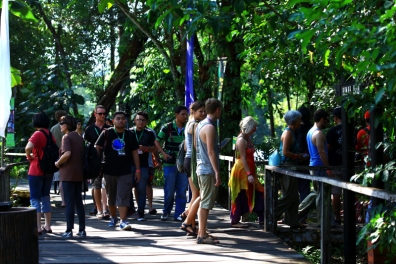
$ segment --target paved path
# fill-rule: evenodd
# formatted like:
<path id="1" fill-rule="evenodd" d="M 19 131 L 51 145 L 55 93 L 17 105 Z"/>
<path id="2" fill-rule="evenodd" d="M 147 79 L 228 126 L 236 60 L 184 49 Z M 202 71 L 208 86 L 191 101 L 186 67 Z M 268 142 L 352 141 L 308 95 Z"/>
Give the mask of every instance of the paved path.
<path id="1" fill-rule="evenodd" d="M 66 228 L 64 209 L 60 207 L 60 197 L 51 191 L 52 206 L 53 210 L 52 225 L 53 233 L 39 236 L 39 263 L 184 263 L 224 262 L 243 263 L 309 263 L 306 259 L 288 246 L 277 237 L 272 234 L 264 232 L 257 224 L 251 223 L 249 228 L 241 229 L 230 228 L 228 211 L 218 206 L 210 214 L 208 225 L 209 232 L 218 238 L 221 243 L 217 245 L 198 245 L 193 238 L 187 236 L 179 228 L 182 223 L 171 220 L 165 221 L 160 220 L 161 205 L 163 201 L 163 189 L 157 186 L 154 190 L 154 206 L 158 211 L 158 215 L 146 215 L 146 221 L 138 222 L 134 214 L 129 220 L 133 230 L 125 231 L 115 228 L 108 228 L 106 221 L 87 214 L 92 207 L 91 197 L 87 193 L 86 204 L 86 225 L 87 237 L 82 239 L 78 237 L 67 239 L 60 237 Z M 20 188 L 25 189 L 27 185 L 22 183 Z M 75 234 L 78 230 L 78 224 L 75 224 Z"/>

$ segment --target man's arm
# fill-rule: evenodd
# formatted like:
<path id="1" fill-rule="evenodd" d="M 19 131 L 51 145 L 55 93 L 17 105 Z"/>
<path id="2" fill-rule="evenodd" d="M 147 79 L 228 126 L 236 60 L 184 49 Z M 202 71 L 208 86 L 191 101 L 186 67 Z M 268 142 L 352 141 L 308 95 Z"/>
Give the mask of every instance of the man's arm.
<path id="1" fill-rule="evenodd" d="M 158 140 L 155 140 L 154 143 L 156 148 L 160 151 L 163 156 L 165 160 L 170 159 L 171 159 L 171 155 L 170 157 L 169 155 L 165 153 L 160 144 Z"/>
<path id="2" fill-rule="evenodd" d="M 140 171 L 140 162 L 139 155 L 137 150 L 133 150 L 132 153 L 133 158 L 136 170 L 135 174 L 135 178 L 136 182 L 139 182 L 141 174 Z"/>
<path id="3" fill-rule="evenodd" d="M 329 166 L 328 157 L 325 151 L 325 145 L 326 139 L 324 134 L 320 131 L 317 132 L 317 133 L 313 135 L 314 144 L 316 145 L 319 154 L 322 162 L 324 166 Z M 332 171 L 330 170 L 328 170 L 326 171 L 329 177 L 334 177 L 334 175 Z"/>
<path id="4" fill-rule="evenodd" d="M 215 143 L 216 134 L 216 130 L 214 126 L 210 125 L 206 125 L 206 129 L 200 131 L 204 132 L 201 134 L 200 132 L 200 136 L 203 141 L 206 142 L 208 151 L 208 155 L 215 174 L 216 181 L 215 186 L 219 186 L 221 182 L 220 173 L 219 171 L 218 160 L 215 149 L 217 146 Z"/>

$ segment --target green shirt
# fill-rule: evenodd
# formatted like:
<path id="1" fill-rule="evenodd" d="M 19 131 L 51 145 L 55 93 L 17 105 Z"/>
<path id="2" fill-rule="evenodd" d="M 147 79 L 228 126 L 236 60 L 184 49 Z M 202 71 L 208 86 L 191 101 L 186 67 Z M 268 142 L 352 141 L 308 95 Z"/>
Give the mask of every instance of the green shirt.
<path id="1" fill-rule="evenodd" d="M 179 150 L 179 146 L 185 138 L 184 127 L 180 129 L 177 126 L 175 121 L 171 122 L 173 123 L 168 123 L 163 126 L 157 136 L 156 140 L 160 142 L 164 141 L 164 145 L 163 148 L 165 152 L 167 152 L 172 151 L 176 157 L 177 155 Z M 164 163 L 164 166 L 175 166 L 175 164 L 169 163 Z M 171 129 L 169 129 L 169 124 L 171 124 Z"/>

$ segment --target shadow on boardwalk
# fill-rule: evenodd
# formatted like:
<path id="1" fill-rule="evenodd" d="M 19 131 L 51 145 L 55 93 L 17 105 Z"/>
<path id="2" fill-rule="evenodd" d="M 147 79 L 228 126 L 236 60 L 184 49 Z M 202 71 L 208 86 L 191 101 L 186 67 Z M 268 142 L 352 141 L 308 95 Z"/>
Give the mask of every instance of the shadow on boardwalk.
<path id="1" fill-rule="evenodd" d="M 185 236 L 184 232 L 179 229 L 181 223 L 172 220 L 160 221 L 160 214 L 163 202 L 163 192 L 161 187 L 154 187 L 154 208 L 158 210 L 158 215 L 145 215 L 146 221 L 138 222 L 135 215 L 128 219 L 133 231 L 124 231 L 117 228 L 106 227 L 108 222 L 87 214 L 92 207 L 91 197 L 87 195 L 86 204 L 86 227 L 87 237 L 83 239 L 76 237 L 65 239 L 60 236 L 66 229 L 66 222 L 64 214 L 64 208 L 60 207 L 60 196 L 51 194 L 53 202 L 52 233 L 39 236 L 39 257 L 40 263 L 192 263 L 215 262 L 230 262 L 247 263 L 251 262 L 264 263 L 309 263 L 304 257 L 289 247 L 277 237 L 272 234 L 264 232 L 258 225 L 253 223 L 246 229 L 238 229 L 230 228 L 228 211 L 218 206 L 210 213 L 208 228 L 211 234 L 217 237 L 221 243 L 217 245 L 198 245 L 193 238 Z M 78 231 L 78 224 L 75 224 L 74 234 Z"/>

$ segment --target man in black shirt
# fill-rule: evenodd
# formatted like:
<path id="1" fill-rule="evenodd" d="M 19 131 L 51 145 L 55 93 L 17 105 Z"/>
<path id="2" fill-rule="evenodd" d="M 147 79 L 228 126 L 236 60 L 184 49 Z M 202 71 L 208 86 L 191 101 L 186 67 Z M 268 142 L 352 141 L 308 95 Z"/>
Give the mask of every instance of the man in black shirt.
<path id="1" fill-rule="evenodd" d="M 134 180 L 133 186 L 135 186 L 137 191 L 138 215 L 137 221 L 145 221 L 144 212 L 146 201 L 146 187 L 149 175 L 149 166 L 148 162 L 149 154 L 158 150 L 154 144 L 155 139 L 155 135 L 151 130 L 146 129 L 146 125 L 148 120 L 148 113 L 141 111 L 136 114 L 134 121 L 136 126 L 130 129 L 133 135 L 136 139 L 139 146 L 138 151 L 140 163 L 141 174 L 140 181 L 136 183 Z M 134 176 L 136 169 L 133 162 L 132 169 L 132 173 Z"/>
<path id="2" fill-rule="evenodd" d="M 126 120 L 126 114 L 123 112 L 115 112 L 114 114 L 113 121 L 114 127 L 108 129 L 103 131 L 95 144 L 96 148 L 99 154 L 103 150 L 104 164 L 103 171 L 106 191 L 108 198 L 108 202 L 111 218 L 110 222 L 107 226 L 111 227 L 115 227 L 118 221 L 116 211 L 116 206 L 118 209 L 121 221 L 119 226 L 123 230 L 130 230 L 131 227 L 126 220 L 129 203 L 132 187 L 132 175 L 131 171 L 132 159 L 135 165 L 135 179 L 138 183 L 140 179 L 140 164 L 138 150 L 139 147 L 136 139 L 129 130 L 125 130 Z"/>
<path id="3" fill-rule="evenodd" d="M 330 129 L 329 130 L 326 137 L 328 146 L 328 158 L 330 166 L 342 166 L 342 128 L 341 111 L 341 107 L 336 107 L 333 112 L 333 116 L 336 126 Z M 342 189 L 338 187 L 333 186 L 331 192 L 333 197 L 332 201 L 335 219 L 335 222 L 339 224 L 341 223 L 340 215 L 341 205 L 341 199 Z M 342 178 L 342 170 L 333 170 L 334 179 L 341 180 Z"/>
<path id="4" fill-rule="evenodd" d="M 99 136 L 103 130 L 110 127 L 109 125 L 105 124 L 106 112 L 106 108 L 102 105 L 97 105 L 95 108 L 94 115 L 96 120 L 95 123 L 86 127 L 83 137 L 89 144 L 95 144 Z M 91 215 L 95 215 L 99 218 L 107 219 L 110 217 L 107 213 L 107 209 L 104 201 L 102 205 L 102 191 L 105 192 L 104 188 L 102 189 L 102 180 L 103 176 L 101 172 L 93 182 L 92 195 L 94 203 L 94 209 L 90 213 Z"/>

